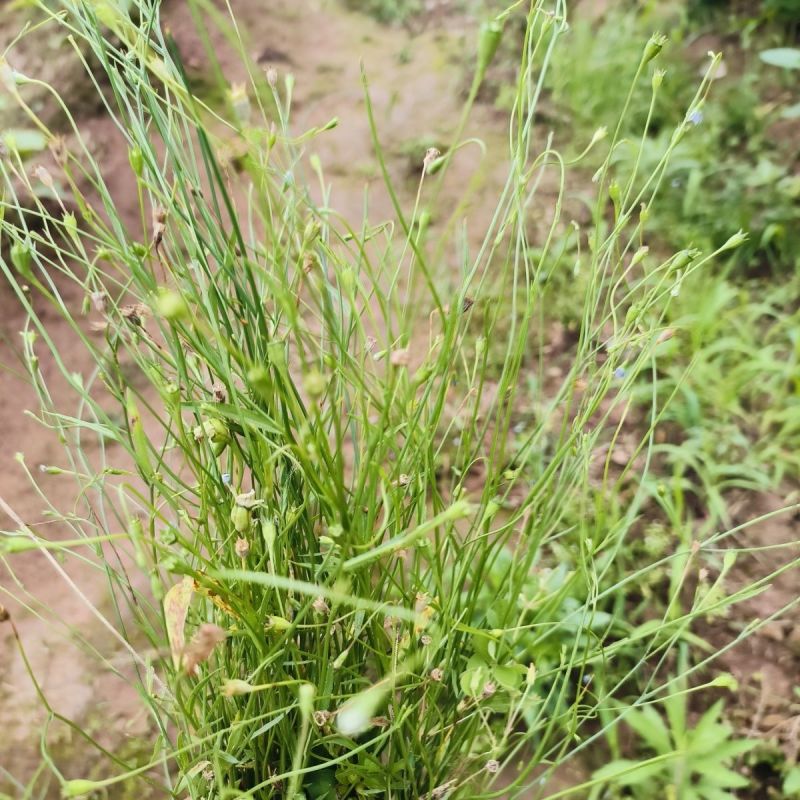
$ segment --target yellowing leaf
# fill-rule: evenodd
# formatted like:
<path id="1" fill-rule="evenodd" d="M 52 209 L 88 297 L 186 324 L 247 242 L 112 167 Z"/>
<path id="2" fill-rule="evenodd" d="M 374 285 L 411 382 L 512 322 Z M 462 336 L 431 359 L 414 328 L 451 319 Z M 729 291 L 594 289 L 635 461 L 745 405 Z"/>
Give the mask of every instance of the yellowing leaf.
<path id="1" fill-rule="evenodd" d="M 164 598 L 163 604 L 169 643 L 175 669 L 180 666 L 185 646 L 185 637 L 184 630 L 186 618 L 194 590 L 193 581 L 190 577 L 185 577 L 182 581 L 169 589 Z"/>

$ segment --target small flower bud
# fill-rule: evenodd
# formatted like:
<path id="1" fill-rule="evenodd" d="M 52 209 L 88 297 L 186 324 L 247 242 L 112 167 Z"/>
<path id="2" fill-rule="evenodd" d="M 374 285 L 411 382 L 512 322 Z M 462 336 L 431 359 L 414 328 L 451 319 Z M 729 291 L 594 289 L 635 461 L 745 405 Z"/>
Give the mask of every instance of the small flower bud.
<path id="1" fill-rule="evenodd" d="M 152 216 L 153 238 L 156 246 L 161 243 L 166 227 L 166 222 L 167 212 L 162 206 L 155 206 L 152 211 Z"/>
<path id="2" fill-rule="evenodd" d="M 590 142 L 589 147 L 590 148 L 607 137 L 608 130 L 606 126 L 602 126 L 595 131 Z"/>
<path id="3" fill-rule="evenodd" d="M 305 376 L 303 383 L 305 389 L 311 399 L 316 400 L 320 398 L 324 393 L 326 388 L 327 382 L 324 376 L 318 370 L 313 370 Z"/>
<path id="4" fill-rule="evenodd" d="M 78 238 L 77 221 L 73 212 L 66 212 L 63 217 L 63 222 L 65 230 L 70 237 L 77 242 Z"/>
<path id="5" fill-rule="evenodd" d="M 91 294 L 91 301 L 94 308 L 98 313 L 105 314 L 108 309 L 108 297 L 106 293 L 102 291 L 96 291 Z"/>
<path id="6" fill-rule="evenodd" d="M 724 243 L 720 249 L 720 252 L 722 252 L 740 247 L 748 238 L 748 234 L 742 230 L 740 230 L 734 234 Z"/>
<path id="7" fill-rule="evenodd" d="M 228 697 L 236 696 L 251 693 L 255 688 L 249 683 L 243 680 L 233 679 L 223 681 L 221 692 L 222 695 Z"/>
<path id="8" fill-rule="evenodd" d="M 667 41 L 667 37 L 659 33 L 654 33 L 648 41 L 644 52 L 643 59 L 644 63 L 648 63 L 659 55 Z"/>
<path id="9" fill-rule="evenodd" d="M 427 148 L 423 161 L 423 169 L 426 174 L 430 173 L 432 165 L 440 158 L 441 152 L 435 147 Z"/>
<path id="10" fill-rule="evenodd" d="M 83 779 L 75 779 L 64 782 L 61 788 L 61 793 L 63 798 L 76 798 L 86 796 L 93 792 L 103 788 L 103 782 Z"/>
<path id="11" fill-rule="evenodd" d="M 443 681 L 444 673 L 442 669 L 437 667 L 431 670 L 430 675 L 431 680 L 438 682 Z"/>
<path id="12" fill-rule="evenodd" d="M 491 774 L 496 774 L 499 770 L 500 766 L 498 761 L 495 759 L 491 759 L 486 763 L 485 767 L 487 772 Z"/>
<path id="13" fill-rule="evenodd" d="M 265 626 L 265 629 L 279 633 L 288 630 L 291 626 L 291 622 L 285 618 L 275 615 L 270 615 L 267 619 Z"/>
<path id="14" fill-rule="evenodd" d="M 188 314 L 188 308 L 182 295 L 177 292 L 170 290 L 164 290 L 159 295 L 157 299 L 156 306 L 157 313 L 166 320 L 174 321 L 186 318 Z"/>
<path id="15" fill-rule="evenodd" d="M 502 21 L 494 19 L 482 24 L 479 32 L 477 74 L 479 80 L 482 80 L 497 51 L 502 38 L 503 26 Z"/>
<path id="16" fill-rule="evenodd" d="M 55 161 L 60 167 L 64 167 L 66 165 L 68 158 L 68 153 L 65 140 L 62 136 L 54 136 L 48 145 L 51 153 Z"/>
<path id="17" fill-rule="evenodd" d="M 128 150 L 128 157 L 130 165 L 134 173 L 137 177 L 141 177 L 144 163 L 143 154 L 140 148 L 136 146 L 133 147 Z"/>
<path id="18" fill-rule="evenodd" d="M 298 701 L 301 712 L 306 717 L 312 716 L 314 710 L 313 706 L 316 695 L 316 689 L 314 685 L 310 683 L 303 683 L 299 686 L 298 693 Z"/>
<path id="19" fill-rule="evenodd" d="M 273 521 L 269 519 L 266 519 L 262 521 L 261 529 L 262 527 L 262 535 L 269 551 L 271 551 L 276 539 L 277 534 L 276 527 Z"/>
<path id="20" fill-rule="evenodd" d="M 29 279 L 33 276 L 30 268 L 32 248 L 30 241 L 26 239 L 24 242 L 15 242 L 10 249 L 10 256 L 12 263 L 20 274 Z"/>
<path id="21" fill-rule="evenodd" d="M 367 730 L 373 723 L 372 721 L 379 706 L 384 699 L 387 690 L 385 685 L 378 684 L 369 688 L 350 698 L 341 706 L 336 716 L 337 727 L 340 733 L 346 736 L 355 736 Z"/>
<path id="22" fill-rule="evenodd" d="M 656 343 L 659 344 L 669 340 L 674 336 L 674 330 L 670 328 L 667 328 L 660 333 L 656 340 Z"/>
<path id="23" fill-rule="evenodd" d="M 235 116 L 239 123 L 244 125 L 250 122 L 252 108 L 251 107 L 247 92 L 247 86 L 243 83 L 237 83 L 232 85 L 229 91 L 229 99 Z"/>
<path id="24" fill-rule="evenodd" d="M 208 660 L 213 652 L 216 646 L 226 638 L 226 632 L 217 625 L 210 623 L 204 623 L 200 627 L 190 643 L 185 650 L 183 660 L 185 672 L 189 675 L 197 674 L 199 664 Z"/>
<path id="25" fill-rule="evenodd" d="M 649 252 L 649 247 L 645 246 L 640 246 L 634 254 L 631 261 L 630 266 L 632 267 L 636 265 L 642 261 L 646 257 Z"/>

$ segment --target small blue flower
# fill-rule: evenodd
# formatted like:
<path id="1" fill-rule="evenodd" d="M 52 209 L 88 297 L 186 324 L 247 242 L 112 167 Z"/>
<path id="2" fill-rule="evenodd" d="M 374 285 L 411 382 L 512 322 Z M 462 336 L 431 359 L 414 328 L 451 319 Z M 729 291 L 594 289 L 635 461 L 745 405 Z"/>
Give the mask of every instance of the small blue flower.
<path id="1" fill-rule="evenodd" d="M 617 367 L 614 371 L 614 377 L 621 380 L 625 378 L 628 372 L 622 367 Z"/>
<path id="2" fill-rule="evenodd" d="M 231 484 L 231 474 L 226 472 L 221 475 L 223 484 L 227 486 Z"/>
<path id="3" fill-rule="evenodd" d="M 687 118 L 689 122 L 696 126 L 700 125 L 703 122 L 704 116 L 703 112 L 699 109 L 695 109 L 689 114 Z"/>

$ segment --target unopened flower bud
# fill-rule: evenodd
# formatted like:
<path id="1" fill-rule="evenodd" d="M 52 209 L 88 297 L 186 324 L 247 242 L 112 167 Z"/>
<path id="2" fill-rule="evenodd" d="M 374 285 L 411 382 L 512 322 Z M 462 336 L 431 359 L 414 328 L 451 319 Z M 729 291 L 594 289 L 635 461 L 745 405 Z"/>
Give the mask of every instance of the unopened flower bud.
<path id="1" fill-rule="evenodd" d="M 497 51 L 502 38 L 503 26 L 502 21 L 494 19 L 482 24 L 479 32 L 477 74 L 478 78 L 482 80 Z"/>
<path id="2" fill-rule="evenodd" d="M 175 291 L 169 290 L 164 290 L 159 294 L 156 304 L 157 313 L 165 319 L 170 321 L 184 319 L 188 314 L 188 308 L 182 295 Z"/>
<path id="3" fill-rule="evenodd" d="M 63 222 L 65 230 L 70 237 L 74 240 L 78 239 L 77 221 L 74 213 L 70 212 L 66 212 L 63 217 Z"/>
<path id="4" fill-rule="evenodd" d="M 130 165 L 135 175 L 139 178 L 142 174 L 144 162 L 143 154 L 140 148 L 136 146 L 133 147 L 128 150 L 128 157 Z"/>
<path id="5" fill-rule="evenodd" d="M 267 618 L 265 626 L 267 630 L 278 632 L 283 632 L 287 630 L 291 627 L 291 622 L 284 618 L 276 615 L 272 615 Z"/>
<path id="6" fill-rule="evenodd" d="M 247 92 L 246 84 L 238 83 L 232 85 L 229 91 L 229 99 L 236 119 L 242 124 L 246 124 L 250 121 L 251 113 L 251 107 Z"/>
<path id="7" fill-rule="evenodd" d="M 724 243 L 720 249 L 720 252 L 722 252 L 740 247 L 748 238 L 748 234 L 742 230 L 740 230 L 734 234 Z"/>
<path id="8" fill-rule="evenodd" d="M 643 59 L 644 63 L 648 63 L 659 55 L 667 41 L 667 37 L 659 33 L 654 33 L 649 39 L 645 48 Z"/>
<path id="9" fill-rule="evenodd" d="M 427 149 L 423 162 L 423 169 L 426 174 L 432 172 L 432 165 L 441 157 L 441 152 L 435 146 Z"/>
<path id="10" fill-rule="evenodd" d="M 241 695 L 251 693 L 253 690 L 253 686 L 249 683 L 243 680 L 235 679 L 230 679 L 223 682 L 221 691 L 222 695 L 228 697 Z"/>
<path id="11" fill-rule="evenodd" d="M 319 399 L 325 392 L 327 382 L 324 376 L 318 370 L 313 370 L 305 376 L 303 383 L 304 387 L 310 398 L 314 400 Z"/>

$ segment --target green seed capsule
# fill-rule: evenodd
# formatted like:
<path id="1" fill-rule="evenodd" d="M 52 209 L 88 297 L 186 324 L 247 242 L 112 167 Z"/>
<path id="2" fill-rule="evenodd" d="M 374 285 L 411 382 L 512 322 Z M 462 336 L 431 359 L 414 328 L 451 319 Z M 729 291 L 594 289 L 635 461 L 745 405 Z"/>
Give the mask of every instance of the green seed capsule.
<path id="1" fill-rule="evenodd" d="M 224 422 L 217 418 L 213 417 L 206 420 L 200 425 L 194 427 L 193 434 L 195 440 L 199 441 L 203 439 L 207 439 L 215 456 L 219 456 L 223 452 L 230 441 L 230 434 L 228 429 Z"/>
<path id="2" fill-rule="evenodd" d="M 483 78 L 496 53 L 502 38 L 503 23 L 495 19 L 482 24 L 480 29 L 478 47 L 478 55 L 477 74 L 480 80 Z"/>
<path id="3" fill-rule="evenodd" d="M 150 459 L 150 452 L 148 440 L 145 434 L 138 408 L 132 391 L 128 389 L 126 393 L 126 411 L 128 419 L 129 433 L 137 465 L 142 475 L 152 476 L 153 470 Z"/>
<path id="4" fill-rule="evenodd" d="M 159 575 L 155 572 L 150 575 L 151 592 L 155 600 L 159 601 L 163 600 L 164 594 L 163 585 Z"/>
<path id="5" fill-rule="evenodd" d="M 71 212 L 64 213 L 63 221 L 65 229 L 68 234 L 74 241 L 78 241 L 77 221 L 75 215 Z"/>
<path id="6" fill-rule="evenodd" d="M 158 314 L 166 320 L 175 321 L 187 318 L 189 312 L 188 307 L 182 295 L 177 292 L 169 290 L 165 290 L 158 296 L 156 306 Z"/>
<path id="7" fill-rule="evenodd" d="M 131 518 L 129 534 L 131 540 L 134 547 L 134 556 L 136 564 L 139 568 L 144 570 L 147 566 L 147 560 L 144 549 L 144 537 L 142 523 L 138 517 Z"/>
<path id="8" fill-rule="evenodd" d="M 267 618 L 267 622 L 265 626 L 266 629 L 277 632 L 282 632 L 288 630 L 291 626 L 291 622 L 283 617 L 272 615 Z"/>
<path id="9" fill-rule="evenodd" d="M 20 274 L 27 279 L 31 279 L 33 277 L 30 265 L 31 263 L 31 247 L 30 242 L 26 240 L 25 242 L 15 242 L 10 249 L 10 256 L 12 263 Z"/>
<path id="10" fill-rule="evenodd" d="M 134 173 L 137 177 L 141 177 L 144 163 L 143 154 L 139 147 L 131 147 L 128 153 L 129 162 Z"/>
<path id="11" fill-rule="evenodd" d="M 276 539 L 277 531 L 274 522 L 271 520 L 264 520 L 262 523 L 262 534 L 269 550 L 271 551 Z"/>
<path id="12" fill-rule="evenodd" d="M 321 397 L 324 393 L 326 388 L 327 382 L 324 376 L 318 370 L 313 370 L 306 375 L 303 382 L 304 387 L 310 398 L 315 400 Z"/>
<path id="13" fill-rule="evenodd" d="M 67 798 L 78 798 L 89 794 L 103 787 L 102 782 L 84 779 L 75 779 L 65 782 L 62 786 L 62 797 Z"/>
<path id="14" fill-rule="evenodd" d="M 247 374 L 247 382 L 256 393 L 265 399 L 269 399 L 271 384 L 270 375 L 268 369 L 263 366 L 257 366 L 250 369 Z"/>
<path id="15" fill-rule="evenodd" d="M 230 519 L 237 533 L 243 533 L 248 532 L 252 524 L 252 515 L 250 509 L 240 505 L 236 504 L 232 507 Z"/>
<path id="16" fill-rule="evenodd" d="M 660 53 L 667 41 L 667 37 L 662 34 L 654 33 L 647 42 L 643 57 L 643 62 L 647 63 L 657 57 Z"/>

